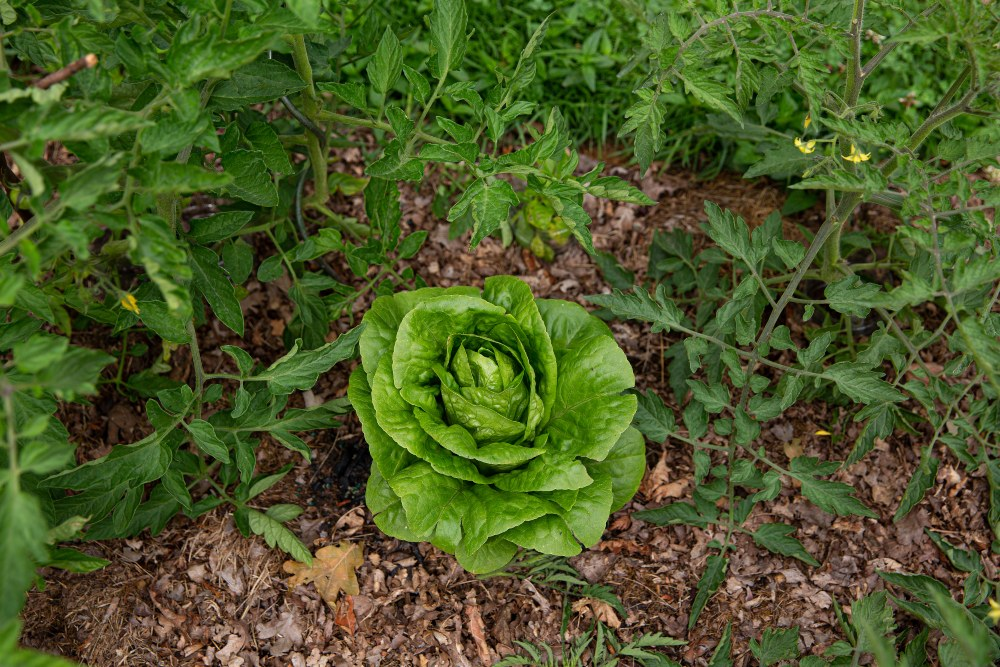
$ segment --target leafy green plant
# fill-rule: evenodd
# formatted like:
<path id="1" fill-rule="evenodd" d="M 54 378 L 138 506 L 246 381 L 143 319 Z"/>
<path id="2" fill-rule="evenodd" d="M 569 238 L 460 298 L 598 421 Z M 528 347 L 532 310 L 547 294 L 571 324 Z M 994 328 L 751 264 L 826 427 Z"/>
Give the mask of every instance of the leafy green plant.
<path id="1" fill-rule="evenodd" d="M 983 618 L 986 606 L 979 602 L 967 600 L 965 605 L 956 602 L 942 583 L 928 576 L 899 573 L 878 572 L 887 583 L 910 594 L 914 600 L 892 597 L 884 591 L 872 593 L 852 602 L 849 617 L 841 605 L 834 601 L 835 614 L 845 639 L 834 642 L 821 655 L 799 656 L 799 626 L 765 629 L 759 639 L 750 639 L 750 652 L 760 666 L 797 664 L 803 667 L 848 667 L 860 664 L 867 658 L 880 667 L 915 667 L 927 664 L 930 629 L 940 630 L 943 636 L 937 646 L 937 655 L 941 665 L 970 665 L 987 667 L 1000 658 L 1000 635 L 992 631 Z M 732 667 L 731 626 L 727 626 L 710 663 L 714 667 Z M 898 631 L 890 599 L 900 608 L 922 621 L 925 626 L 918 632 Z"/>
<path id="2" fill-rule="evenodd" d="M 935 483 L 937 445 L 944 444 L 968 470 L 983 469 L 991 484 L 990 526 L 999 537 L 996 451 L 988 436 L 1000 427 L 998 315 L 994 312 L 1000 289 L 995 223 L 983 213 L 998 202 L 998 184 L 969 174 L 996 162 L 996 124 L 964 133 L 956 125 L 966 118 L 995 117 L 1000 81 L 996 73 L 998 26 L 991 6 L 973 2 L 939 3 L 915 16 L 865 62 L 861 49 L 868 3 L 860 1 L 844 16 L 827 8 L 807 13 L 762 2 L 706 15 L 697 25 L 674 13 L 660 17 L 649 34 L 651 81 L 630 111 L 623 132 L 634 133 L 639 164 L 644 170 L 663 145 L 661 94 L 678 80 L 689 94 L 741 124 L 751 99 L 763 113 L 778 88 L 801 95 L 808 107 L 806 134 L 763 156 L 753 173 L 803 174 L 794 188 L 819 190 L 826 199 L 826 218 L 817 231 L 797 230 L 809 244 L 787 237 L 778 212 L 752 230 L 740 217 L 707 202 L 705 233 L 715 244 L 695 254 L 693 244 L 679 232 L 655 234 L 647 285 L 589 298 L 610 315 L 653 323 L 652 332 L 669 332 L 675 341 L 668 352 L 675 403 L 683 418 L 654 393 L 640 394 L 635 425 L 653 441 L 675 440 L 691 448 L 696 480 L 692 499 L 636 514 L 655 524 L 684 524 L 721 529 L 693 598 L 689 622 L 691 628 L 726 576 L 737 536 L 743 534 L 762 548 L 818 566 L 788 524 L 756 519 L 756 509 L 781 494 L 784 480 L 792 480 L 806 499 L 830 514 L 879 518 L 846 483 L 826 478 L 860 459 L 898 428 L 928 434 L 920 461 L 893 517 L 900 521 Z M 939 101 L 913 125 L 883 118 L 877 100 L 862 101 L 865 84 L 901 43 L 939 43 L 963 62 Z M 823 399 L 863 426 L 844 463 L 799 455 L 786 464 L 765 449 L 761 428 L 805 399 Z M 860 204 L 868 201 L 891 206 L 905 221 L 880 249 L 849 227 Z M 804 47 L 820 39 L 847 57 L 839 95 L 825 86 L 826 72 L 815 52 Z M 737 59 L 736 82 L 721 76 L 710 64 L 732 55 Z M 789 67 L 777 63 L 778 39 L 799 45 Z M 933 344 L 947 350 L 936 371 L 919 354 Z M 937 131 L 935 150 L 927 151 L 925 141 Z M 977 574 L 968 585 L 983 595 Z"/>
<path id="3" fill-rule="evenodd" d="M 547 0 L 543 2 L 519 3 L 468 3 L 469 21 L 483 37 L 470 43 L 462 69 L 474 81 L 491 81 L 495 72 L 516 61 L 523 44 L 538 24 L 549 18 L 545 42 L 540 47 L 535 76 L 522 93 L 522 98 L 539 105 L 525 117 L 530 122 L 545 121 L 544 107 L 557 104 L 572 129 L 574 142 L 590 144 L 596 152 L 607 150 L 603 143 L 614 135 L 616 121 L 629 103 L 629 92 L 638 82 L 642 72 L 634 71 L 623 80 L 618 73 L 628 64 L 629 56 L 640 44 L 638 36 L 645 26 L 645 10 L 663 11 L 670 3 L 661 1 L 640 3 L 625 2 L 609 3 L 598 0 Z M 403 26 L 421 26 L 421 3 L 384 3 L 373 9 L 386 24 Z M 456 119 L 466 117 L 472 110 L 459 102 L 449 107 L 449 113 Z M 416 48 L 425 48 L 426 37 L 417 30 L 413 38 Z"/>
<path id="4" fill-rule="evenodd" d="M 611 587 L 605 584 L 591 584 L 571 565 L 567 558 L 522 550 L 507 567 L 489 575 L 493 577 L 515 577 L 529 581 L 536 585 L 559 592 L 562 599 L 562 619 L 559 631 L 563 643 L 554 649 L 550 644 L 517 641 L 522 653 L 508 656 L 494 665 L 580 665 L 584 664 L 617 665 L 616 656 L 630 657 L 636 664 L 659 666 L 676 664 L 652 649 L 685 645 L 684 641 L 666 637 L 659 633 L 640 633 L 630 641 L 624 641 L 616 627 L 629 616 L 622 602 Z M 576 617 L 577 605 L 588 607 L 594 603 L 605 608 L 612 618 L 594 621 L 587 629 L 570 640 L 566 640 L 571 621 Z"/>
<path id="5" fill-rule="evenodd" d="M 580 176 L 573 176 L 579 165 L 579 155 L 575 152 L 566 152 L 548 159 L 539 165 L 540 170 L 550 178 L 559 179 L 557 184 L 534 177 L 529 177 L 525 188 L 518 197 L 523 204 L 515 213 L 512 219 L 501 227 L 505 245 L 509 244 L 512 238 L 541 258 L 550 261 L 554 258 L 554 247 L 564 246 L 576 233 L 581 224 L 586 225 L 589 218 L 582 205 L 584 192 L 632 204 L 649 205 L 656 203 L 639 190 L 614 177 L 596 177 L 603 171 L 604 163 L 599 163 L 588 172 Z M 579 237 L 589 254 L 596 255 L 589 237 Z M 566 184 L 576 184 L 569 189 Z"/>
<path id="6" fill-rule="evenodd" d="M 599 541 L 610 513 L 622 507 L 634 494 L 646 468 L 641 434 L 630 426 L 637 400 L 623 391 L 635 385 L 631 367 L 606 326 L 578 305 L 558 300 L 535 299 L 526 283 L 510 276 L 488 277 L 483 287 L 428 288 L 378 298 L 364 318 L 365 329 L 360 341 L 362 365 L 352 373 L 348 395 L 359 416 L 374 461 L 365 499 L 381 531 L 407 541 L 427 541 L 452 554 L 470 572 L 491 572 L 509 564 L 519 547 L 569 557 Z"/>
<path id="7" fill-rule="evenodd" d="M 658 633 L 641 634 L 630 642 L 620 639 L 616 632 L 601 622 L 596 622 L 592 628 L 554 650 L 549 644 L 515 641 L 523 654 L 509 656 L 495 663 L 493 667 L 511 667 L 521 665 L 531 665 L 535 667 L 581 667 L 585 665 L 597 667 L 615 667 L 620 664 L 623 658 L 628 659 L 634 664 L 646 667 L 676 667 L 680 664 L 664 656 L 655 649 L 684 645 L 684 641 L 671 638 Z"/>
<path id="8" fill-rule="evenodd" d="M 540 21 L 510 67 L 488 82 L 458 75 L 469 44 L 468 14 L 462 0 L 438 0 L 420 30 L 398 34 L 371 11 L 373 3 L 267 2 L 230 0 L 54 3 L 14 0 L 0 4 L 3 31 L 0 53 L 0 209 L 13 226 L 0 229 L 0 426 L 6 435 L 0 453 L 0 628 L 11 629 L 39 565 L 85 571 L 105 564 L 61 543 L 159 532 L 178 513 L 192 518 L 225 504 L 245 535 L 257 534 L 301 561 L 311 555 L 286 525 L 302 511 L 294 505 L 260 506 L 260 495 L 293 468 L 258 470 L 257 451 L 264 438 L 310 460 L 311 446 L 296 433 L 334 427 L 350 406 L 343 398 L 303 410 L 294 398 L 340 361 L 354 356 L 361 327 L 328 342 L 332 328 L 368 295 L 424 286 L 407 263 L 420 251 L 428 231 L 403 232 L 398 182 L 420 181 L 431 164 L 447 170 L 449 181 L 467 185 L 450 216 L 470 218 L 473 246 L 500 227 L 519 198 L 510 182 L 528 179 L 570 208 L 586 193 L 633 197 L 636 191 L 617 179 L 547 172 L 539 165 L 569 146 L 570 137 L 558 109 L 545 109 L 546 126 L 532 134 L 518 127 L 533 105 L 519 96 L 533 79 L 546 22 Z M 79 466 L 72 438 L 56 417 L 60 403 L 85 400 L 105 384 L 146 401 L 147 436 Z M 239 343 L 251 328 L 240 302 L 265 282 L 285 290 L 294 310 L 283 331 L 287 353 L 267 366 Z M 359 144 L 356 132 L 376 138 L 363 178 L 331 168 L 330 147 Z M 365 215 L 357 220 L 334 211 L 340 198 L 364 194 Z M 577 205 L 573 234 L 590 247 L 587 215 Z M 532 141 L 501 156 L 501 138 L 512 132 Z M 204 368 L 216 347 L 230 370 Z M 456 104 L 472 109 L 464 124 L 449 117 Z M 214 317 L 225 332 L 208 338 L 203 327 Z M 145 367 L 129 375 L 130 361 Z"/>
<path id="9" fill-rule="evenodd" d="M 656 155 L 691 166 L 704 164 L 710 174 L 727 164 L 744 171 L 748 177 L 767 175 L 782 179 L 800 175 L 816 162 L 803 156 L 792 143 L 814 122 L 829 114 L 845 120 L 844 112 L 915 129 L 923 120 L 922 113 L 949 94 L 949 85 L 958 77 L 967 61 L 974 61 L 982 84 L 995 58 L 995 8 L 974 1 L 925 3 L 916 0 L 866 1 L 855 8 L 852 3 L 766 2 L 734 3 L 687 0 L 685 12 L 645 6 L 646 28 L 637 31 L 642 41 L 627 72 L 643 71 L 634 88 L 637 99 L 630 109 L 620 135 L 633 134 L 638 161 L 643 170 Z M 989 130 L 990 123 L 973 115 L 955 121 L 966 132 Z M 858 104 L 862 84 L 868 89 L 871 100 Z M 853 88 L 840 93 L 843 77 L 851 78 Z M 942 137 L 924 138 L 935 148 Z"/>

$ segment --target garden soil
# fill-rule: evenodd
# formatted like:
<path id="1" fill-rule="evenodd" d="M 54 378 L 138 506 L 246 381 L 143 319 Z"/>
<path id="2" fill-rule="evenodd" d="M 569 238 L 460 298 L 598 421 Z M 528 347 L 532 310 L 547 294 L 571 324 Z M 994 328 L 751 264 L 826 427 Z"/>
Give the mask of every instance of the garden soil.
<path id="1" fill-rule="evenodd" d="M 311 585 L 288 589 L 282 554 L 237 532 L 229 509 L 219 509 L 196 520 L 176 517 L 160 535 L 81 545 L 86 552 L 112 561 L 105 569 L 85 575 L 48 570 L 45 589 L 31 592 L 25 614 L 24 644 L 98 667 L 154 665 L 361 667 L 489 665 L 517 649 L 516 641 L 558 645 L 586 631 L 599 616 L 625 638 L 657 631 L 689 642 L 667 654 L 685 665 L 705 665 L 727 624 L 732 623 L 735 666 L 751 665 L 748 643 L 769 627 L 800 626 L 803 655 L 818 654 L 842 636 L 833 611 L 837 600 L 849 614 L 851 600 L 883 587 L 876 570 L 923 572 L 958 588 L 961 580 L 923 531 L 932 528 L 954 543 L 985 555 L 989 576 L 997 578 L 996 561 L 990 561 L 985 479 L 968 475 L 945 450 L 933 491 L 903 522 L 890 520 L 929 434 L 895 433 L 858 464 L 834 476 L 857 487 L 859 495 L 881 518 L 833 517 L 810 505 L 786 479 L 780 497 L 758 510 L 748 526 L 770 521 L 791 522 L 808 550 L 823 564 L 815 567 L 759 549 L 747 535 L 737 535 L 729 573 L 693 631 L 686 630 L 694 589 L 718 531 L 654 526 L 631 517 L 634 511 L 689 497 L 693 474 L 690 448 L 677 442 L 648 443 L 648 471 L 637 497 L 613 517 L 601 543 L 570 561 L 588 581 L 612 586 L 628 613 L 624 618 L 595 600 L 576 604 L 564 633 L 562 595 L 532 581 L 511 577 L 481 579 L 462 571 L 453 557 L 428 546 L 402 543 L 379 533 L 362 501 L 369 460 L 356 417 L 336 429 L 305 434 L 315 458 L 307 464 L 265 438 L 257 459 L 264 472 L 296 460 L 296 469 L 259 499 L 261 507 L 288 501 L 307 508 L 291 526 L 313 550 L 344 540 L 363 548 L 358 593 L 329 608 Z M 687 173 L 665 172 L 637 180 L 635 170 L 617 165 L 611 172 L 633 181 L 660 204 L 651 208 L 587 200 L 596 249 L 611 253 L 640 278 L 645 274 L 648 248 L 654 230 L 685 229 L 702 248 L 705 199 L 734 210 L 754 226 L 785 202 L 779 186 L 725 175 L 706 183 Z M 448 225 L 431 214 L 436 185 L 432 176 L 416 191 L 404 191 L 404 232 L 426 228 L 431 237 L 411 266 L 429 285 L 480 285 L 486 276 L 512 273 L 528 282 L 537 296 L 583 301 L 585 295 L 610 291 L 597 267 L 575 243 L 559 250 L 555 262 L 544 263 L 516 245 L 506 248 L 493 238 L 469 254 L 466 237 L 449 241 Z M 761 436 L 770 456 L 782 461 L 802 454 L 843 461 L 859 430 L 848 411 L 817 403 L 798 405 L 765 428 Z M 90 403 L 68 405 L 61 415 L 78 445 L 81 462 L 106 454 L 113 445 L 138 440 L 149 431 L 139 400 L 129 401 L 109 383 Z M 265 363 L 284 354 L 282 334 L 291 314 L 287 283 L 251 284 L 245 301 L 248 352 Z M 654 390 L 676 409 L 662 352 L 677 340 L 635 322 L 611 326 L 635 369 L 638 388 Z M 207 372 L 230 370 L 219 345 L 241 343 L 215 320 L 199 329 Z M 307 406 L 344 395 L 351 366 L 345 363 L 295 400 Z M 806 240 L 819 225 L 818 211 L 813 209 L 786 219 L 786 236 Z M 152 342 L 144 355 L 126 357 L 125 377 L 149 366 L 162 351 Z M 363 161 L 359 148 L 348 148 L 335 167 L 360 176 Z M 864 209 L 855 224 L 891 228 L 893 220 L 878 209 Z M 340 196 L 335 210 L 363 219 L 362 199 Z M 102 334 L 82 332 L 73 342 L 121 351 Z M 172 356 L 173 378 L 186 381 L 189 365 L 184 349 Z M 187 216 L 211 212 L 213 201 L 195 201 Z M 355 322 L 369 304 L 354 307 Z M 130 344 L 146 342 L 133 333 Z"/>

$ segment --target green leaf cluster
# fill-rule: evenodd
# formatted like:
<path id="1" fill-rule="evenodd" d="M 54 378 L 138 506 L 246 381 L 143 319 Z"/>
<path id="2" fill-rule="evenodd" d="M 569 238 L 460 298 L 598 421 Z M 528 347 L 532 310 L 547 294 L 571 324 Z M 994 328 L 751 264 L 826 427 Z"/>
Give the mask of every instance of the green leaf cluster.
<path id="1" fill-rule="evenodd" d="M 631 425 L 637 398 L 625 392 L 635 384 L 631 367 L 605 324 L 574 303 L 534 298 L 527 284 L 511 276 L 488 277 L 482 290 L 464 287 L 424 289 L 378 298 L 364 317 L 365 329 L 360 338 L 362 365 L 351 376 L 349 396 L 359 416 L 374 461 L 365 497 L 379 527 L 388 534 L 408 541 L 427 541 L 456 556 L 461 565 L 472 572 L 490 572 L 509 564 L 519 547 L 569 557 L 599 541 L 610 513 L 622 507 L 635 493 L 645 469 L 643 440 Z"/>

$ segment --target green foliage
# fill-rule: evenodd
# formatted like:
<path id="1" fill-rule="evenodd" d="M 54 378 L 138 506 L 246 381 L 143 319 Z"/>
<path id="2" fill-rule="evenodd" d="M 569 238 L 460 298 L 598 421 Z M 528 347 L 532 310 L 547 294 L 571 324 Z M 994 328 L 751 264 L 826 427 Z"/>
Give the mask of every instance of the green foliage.
<path id="1" fill-rule="evenodd" d="M 656 649 L 684 646 L 687 642 L 655 633 L 639 633 L 628 642 L 616 628 L 619 620 L 626 620 L 627 613 L 621 601 L 607 585 L 587 583 L 564 557 L 525 552 L 521 552 L 505 570 L 496 572 L 491 576 L 515 576 L 561 593 L 563 598 L 562 635 L 561 645 L 554 650 L 550 644 L 515 641 L 520 651 L 494 663 L 494 667 L 525 665 L 552 667 L 580 667 L 584 665 L 617 666 L 622 657 L 631 658 L 635 664 L 651 667 L 676 667 L 679 663 L 669 659 Z M 615 619 L 593 621 L 586 630 L 571 639 L 567 638 L 567 630 L 576 605 L 581 604 L 606 603 Z"/>
<path id="2" fill-rule="evenodd" d="M 0 232 L 0 426 L 5 434 L 0 461 L 0 625 L 14 621 L 40 565 L 84 571 L 102 564 L 59 543 L 157 533 L 179 512 L 192 518 L 225 504 L 240 530 L 307 562 L 310 555 L 287 524 L 297 513 L 261 508 L 258 496 L 292 469 L 259 470 L 256 453 L 264 437 L 310 461 L 310 444 L 297 434 L 335 426 L 350 406 L 341 398 L 307 409 L 289 407 L 294 393 L 311 389 L 322 374 L 355 354 L 361 326 L 327 342 L 334 324 L 367 295 L 424 286 L 406 262 L 419 252 L 429 232 L 403 232 L 398 181 L 420 181 L 429 169 L 458 170 L 445 178 L 468 186 L 449 217 L 472 220 L 472 246 L 501 227 L 522 196 L 512 185 L 520 180 L 558 203 L 575 236 L 593 251 L 582 196 L 635 197 L 628 184 L 595 171 L 581 178 L 566 164 L 554 171 L 549 160 L 572 143 L 560 112 L 549 104 L 543 131 L 525 130 L 526 115 L 537 107 L 520 95 L 533 81 L 547 24 L 541 16 L 509 68 L 472 80 L 461 70 L 469 49 L 470 22 L 463 0 L 433 2 L 425 32 L 386 24 L 373 3 L 346 3 L 323 11 L 319 2 L 71 2 L 65 7 L 20 0 L 3 4 L 4 39 L 0 62 L 0 138 L 3 217 L 14 225 Z M 85 400 L 105 384 L 145 400 L 150 434 L 136 443 L 115 445 L 105 457 L 78 465 L 74 444 L 55 416 L 60 402 Z M 261 283 L 280 282 L 294 308 L 284 334 L 286 353 L 264 369 L 238 341 L 252 330 L 241 301 Z M 376 139 L 363 178 L 331 170 L 329 148 L 351 144 L 358 127 Z M 219 346 L 232 359 L 233 372 L 207 373 L 203 323 L 220 321 L 235 344 Z M 330 198 L 364 195 L 366 215 L 359 221 L 332 212 Z M 611 483 L 632 484 L 594 462 L 601 484 L 579 505 L 612 499 Z M 126 362 L 150 348 L 164 351 L 129 377 Z M 106 343 L 117 357 L 81 346 L 78 334 Z M 501 155 L 500 146 L 517 133 L 525 145 Z M 577 483 L 589 474 L 577 462 L 564 472 Z M 595 529 L 581 524 L 576 528 L 591 540 Z"/>
<path id="3" fill-rule="evenodd" d="M 665 657 L 654 649 L 683 645 L 687 643 L 656 633 L 639 635 L 636 639 L 625 641 L 617 637 L 615 632 L 603 623 L 597 622 L 593 628 L 561 646 L 558 655 L 549 644 L 538 644 L 522 641 L 515 642 L 524 655 L 514 654 L 494 663 L 493 667 L 511 667 L 521 665 L 530 665 L 534 667 L 581 667 L 585 665 L 597 667 L 615 667 L 620 664 L 621 656 L 631 659 L 633 664 L 649 667 L 677 667 L 680 663 Z"/>
<path id="4" fill-rule="evenodd" d="M 879 30 L 888 7 L 874 2 L 809 8 L 761 3 L 714 3 L 695 20 L 681 13 L 665 13 L 651 20 L 643 41 L 649 72 L 622 129 L 634 137 L 636 156 L 643 172 L 658 154 L 670 105 L 666 95 L 683 89 L 688 103 L 707 106 L 715 132 L 753 143 L 758 161 L 746 175 L 803 178 L 794 188 L 826 191 L 826 217 L 820 229 L 806 232 L 807 246 L 788 235 L 778 210 L 753 229 L 741 217 L 708 202 L 703 230 L 712 243 L 698 253 L 685 230 L 654 231 L 645 284 L 620 281 L 611 293 L 589 297 L 606 316 L 643 321 L 667 335 L 671 401 L 650 392 L 640 395 L 634 425 L 654 442 L 673 440 L 691 449 L 695 484 L 691 499 L 640 512 L 635 516 L 658 525 L 686 524 L 725 535 L 714 541 L 692 599 L 688 626 L 692 628 L 726 575 L 729 554 L 743 533 L 760 548 L 816 566 L 820 563 L 795 536 L 795 527 L 760 519 L 762 507 L 782 493 L 798 495 L 830 514 L 882 518 L 850 485 L 830 476 L 861 459 L 898 429 L 925 433 L 918 464 L 894 515 L 897 522 L 909 513 L 934 484 L 942 450 L 970 470 L 985 471 L 991 481 L 990 526 L 998 537 L 998 463 L 989 435 L 1000 427 L 999 340 L 994 323 L 1000 288 L 995 223 L 984 213 L 998 202 L 997 182 L 969 175 L 996 165 L 997 126 L 977 119 L 996 117 L 998 93 L 995 11 L 979 3 L 938 3 L 913 13 L 880 48 L 868 53 L 865 29 Z M 802 455 L 785 464 L 768 449 L 764 429 L 806 400 L 823 400 L 859 424 L 859 434 L 844 463 Z M 926 111 L 898 114 L 877 105 L 881 72 L 920 48 L 931 54 L 951 53 L 950 76 Z M 944 588 L 908 611 L 935 628 L 951 628 L 943 664 L 990 664 L 992 656 L 968 647 L 989 644 L 965 611 L 944 601 Z M 856 619 L 866 628 L 855 648 L 889 665 L 897 660 L 884 618 L 885 599 L 862 603 Z M 851 229 L 855 212 L 864 201 L 889 205 L 905 220 L 893 236 Z M 965 594 L 969 608 L 983 604 L 989 589 L 976 558 L 932 537 L 967 575 Z M 791 630 L 768 632 L 750 648 L 761 665 L 798 657 Z M 847 61 L 836 86 L 823 63 Z M 935 345 L 936 370 L 920 354 Z M 800 110 L 797 117 L 782 116 L 779 106 Z"/>
<path id="5" fill-rule="evenodd" d="M 997 110 L 990 80 L 997 70 L 997 20 L 992 6 L 971 2 L 870 1 L 860 6 L 863 16 L 851 27 L 851 3 L 765 2 L 732 3 L 690 0 L 682 11 L 652 3 L 642 8 L 647 24 L 634 33 L 641 39 L 629 67 L 622 71 L 632 79 L 633 99 L 620 134 L 633 136 L 636 158 L 643 172 L 657 156 L 716 169 L 727 163 L 753 177 L 768 175 L 780 179 L 805 175 L 807 179 L 795 187 L 852 190 L 868 193 L 886 189 L 885 175 L 862 163 L 852 171 L 837 169 L 841 156 L 881 149 L 888 155 L 924 120 L 923 115 L 943 97 L 955 94 L 948 89 L 956 78 L 971 77 L 982 109 Z M 966 133 L 996 139 L 996 132 L 988 120 L 969 116 L 956 121 Z M 815 141 L 807 151 L 796 150 L 793 140 Z M 933 145 L 947 146 L 950 137 L 930 138 Z M 863 86 L 870 91 L 869 101 L 859 98 Z M 977 95 L 961 101 L 971 103 Z"/>
<path id="6" fill-rule="evenodd" d="M 521 651 L 505 658 L 494 665 L 548 665 L 552 666 L 599 665 L 614 667 L 619 655 L 631 658 L 638 664 L 653 667 L 672 667 L 678 664 L 663 655 L 656 649 L 683 646 L 686 642 L 656 633 L 640 633 L 628 642 L 622 637 L 623 633 L 615 629 L 620 621 L 627 620 L 627 612 L 622 602 L 609 586 L 602 584 L 589 584 L 572 566 L 565 557 L 521 551 L 505 569 L 495 572 L 490 576 L 514 576 L 561 593 L 563 606 L 560 631 L 562 640 L 557 652 L 547 643 L 538 644 L 522 641 L 515 642 Z M 567 631 L 579 604 L 593 609 L 594 603 L 613 617 L 590 623 L 586 630 L 570 640 Z"/>
<path id="7" fill-rule="evenodd" d="M 834 609 L 845 639 L 837 641 L 825 648 L 821 655 L 801 656 L 798 646 L 799 627 L 765 629 L 759 639 L 750 639 L 750 651 L 760 666 L 796 663 L 804 667 L 846 667 L 859 664 L 874 664 L 880 667 L 916 667 L 927 664 L 929 658 L 927 642 L 929 628 L 941 629 L 944 639 L 938 644 L 938 658 L 942 665 L 972 665 L 986 667 L 993 664 L 1000 655 L 1000 635 L 993 633 L 982 619 L 983 605 L 977 603 L 970 609 L 953 601 L 943 584 L 934 579 L 920 575 L 880 573 L 886 581 L 912 595 L 916 601 L 893 598 L 898 607 L 927 623 L 927 627 L 916 633 L 898 631 L 894 612 L 889 603 L 890 597 L 884 590 L 872 593 L 852 602 L 849 617 L 835 600 Z M 715 667 L 731 666 L 731 645 L 728 626 L 711 663 Z"/>
<path id="8" fill-rule="evenodd" d="M 819 562 L 790 526 L 765 516 L 778 494 L 796 495 L 831 514 L 882 518 L 838 473 L 900 430 L 923 434 L 919 463 L 892 517 L 902 521 L 933 487 L 945 457 L 986 478 L 990 491 L 989 524 L 1000 552 L 1000 464 L 991 435 L 1000 431 L 1000 273 L 995 224 L 997 147 L 998 29 L 995 6 L 982 2 L 627 2 L 571 0 L 513 6 L 445 0 L 430 3 L 166 1 L 58 2 L 0 1 L 4 32 L 0 63 L 0 208 L 11 223 L 0 238 L 0 651 L 28 665 L 59 661 L 16 649 L 17 615 L 41 565 L 84 573 L 105 563 L 65 543 L 157 533 L 178 513 L 192 518 L 224 505 L 242 531 L 307 562 L 311 556 L 293 532 L 296 506 L 261 507 L 260 497 L 295 465 L 261 471 L 256 454 L 264 438 L 310 461 L 306 432 L 333 427 L 351 407 L 344 398 L 301 410 L 293 397 L 360 348 L 363 366 L 351 379 L 351 396 L 375 459 L 367 499 L 383 531 L 403 539 L 432 541 L 475 572 L 502 567 L 523 547 L 566 556 L 599 540 L 609 512 L 627 502 L 642 476 L 642 434 L 690 448 L 696 484 L 689 500 L 646 510 L 639 519 L 718 531 L 692 599 L 692 628 L 725 579 L 732 549 L 750 544 L 813 566 Z M 795 181 L 785 213 L 826 200 L 825 222 L 817 231 L 787 229 L 777 211 L 756 227 L 713 204 L 706 205 L 708 246 L 696 253 L 689 233 L 654 230 L 645 284 L 595 249 L 584 196 L 650 205 L 640 190 L 596 167 L 582 174 L 576 141 L 612 135 L 631 139 L 642 172 L 661 159 Z M 429 290 L 408 265 L 429 235 L 403 226 L 399 182 L 418 184 L 431 172 L 442 176 L 434 209 L 475 247 L 492 234 L 552 260 L 555 247 L 576 239 L 617 291 L 592 298 L 605 315 L 645 321 L 668 336 L 670 396 L 632 392 L 633 373 L 605 327 L 576 305 L 533 299 L 521 282 L 499 279 L 479 289 Z M 927 533 L 965 579 L 961 604 L 940 583 L 917 575 L 885 574 L 899 608 L 945 637 L 936 644 L 941 664 L 987 664 L 997 659 L 997 636 L 983 620 L 995 587 L 982 556 Z M 145 401 L 150 435 L 83 464 L 57 414 L 62 404 L 94 396 L 104 384 Z M 883 594 L 856 601 L 842 642 L 800 664 L 922 664 L 929 633 L 901 636 Z M 779 460 L 761 432 L 801 401 L 823 400 L 859 427 L 849 453 Z M 294 309 L 279 360 L 255 360 L 240 341 L 253 327 L 240 302 L 262 282 L 286 291 Z M 673 664 L 647 649 L 675 644 L 655 634 L 624 641 L 600 623 L 561 654 L 563 662 Z M 767 630 L 749 649 L 761 665 L 796 659 L 796 629 Z M 624 611 L 614 595 L 548 562 L 533 573 Z M 889 206 L 905 221 L 892 235 L 859 228 L 853 214 L 863 202 Z M 225 328 L 230 372 L 206 373 L 204 324 L 216 320 Z M 365 175 L 331 170 L 330 149 L 350 145 L 364 149 Z M 364 197 L 364 214 L 355 220 L 333 212 L 331 197 Z M 379 298 L 360 327 L 341 323 L 370 292 Z M 710 664 L 731 664 L 732 632 L 728 627 Z M 548 647 L 521 646 L 534 662 L 557 661 Z M 81 344 L 97 338 L 115 357 Z"/>
<path id="9" fill-rule="evenodd" d="M 607 327 L 580 306 L 563 301 L 534 299 L 527 285 L 512 277 L 490 277 L 482 288 L 428 288 L 378 298 L 365 316 L 360 343 L 362 365 L 351 375 L 349 396 L 359 416 L 374 460 L 365 498 L 381 530 L 402 540 L 427 541 L 452 554 L 471 572 L 491 572 L 508 565 L 519 547 L 570 557 L 599 541 L 610 513 L 622 507 L 636 491 L 645 469 L 643 439 L 629 424 L 636 410 L 636 397 L 622 393 L 635 385 L 631 367 Z"/>

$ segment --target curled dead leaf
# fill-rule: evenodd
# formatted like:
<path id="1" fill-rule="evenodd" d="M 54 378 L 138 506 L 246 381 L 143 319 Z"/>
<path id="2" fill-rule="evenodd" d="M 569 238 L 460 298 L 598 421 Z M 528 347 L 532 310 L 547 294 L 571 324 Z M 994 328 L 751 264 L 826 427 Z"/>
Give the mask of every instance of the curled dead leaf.
<path id="1" fill-rule="evenodd" d="M 801 437 L 795 437 L 788 442 L 782 443 L 782 449 L 789 460 L 802 456 L 805 448 Z"/>
<path id="2" fill-rule="evenodd" d="M 362 548 L 358 545 L 345 542 L 323 547 L 316 552 L 311 566 L 295 561 L 286 561 L 283 565 L 284 571 L 293 575 L 288 581 L 289 588 L 314 582 L 320 595 L 332 609 L 336 609 L 336 599 L 341 590 L 348 595 L 357 595 L 360 590 L 355 570 L 363 563 Z"/>
<path id="3" fill-rule="evenodd" d="M 608 602 L 593 598 L 585 597 L 575 601 L 572 605 L 572 610 L 577 613 L 586 613 L 594 617 L 594 619 L 603 623 L 613 629 L 618 629 L 621 625 L 621 621 L 614 609 Z"/>
<path id="4" fill-rule="evenodd" d="M 640 493 L 649 501 L 658 502 L 668 498 L 679 498 L 687 495 L 690 480 L 683 478 L 670 482 L 671 471 L 666 462 L 665 452 L 660 458 L 656 466 L 646 474 L 639 489 Z"/>
<path id="5" fill-rule="evenodd" d="M 481 615 L 479 607 L 474 605 L 465 605 L 464 609 L 467 621 L 467 627 L 474 640 L 477 652 L 480 659 L 484 665 L 492 664 L 494 661 L 490 653 L 489 645 L 486 640 L 485 629 L 485 625 Z"/>
<path id="6" fill-rule="evenodd" d="M 356 627 L 356 618 L 354 606 L 354 599 L 352 595 L 345 595 L 337 607 L 335 614 L 334 623 L 339 626 L 345 628 L 349 635 L 354 636 Z"/>

